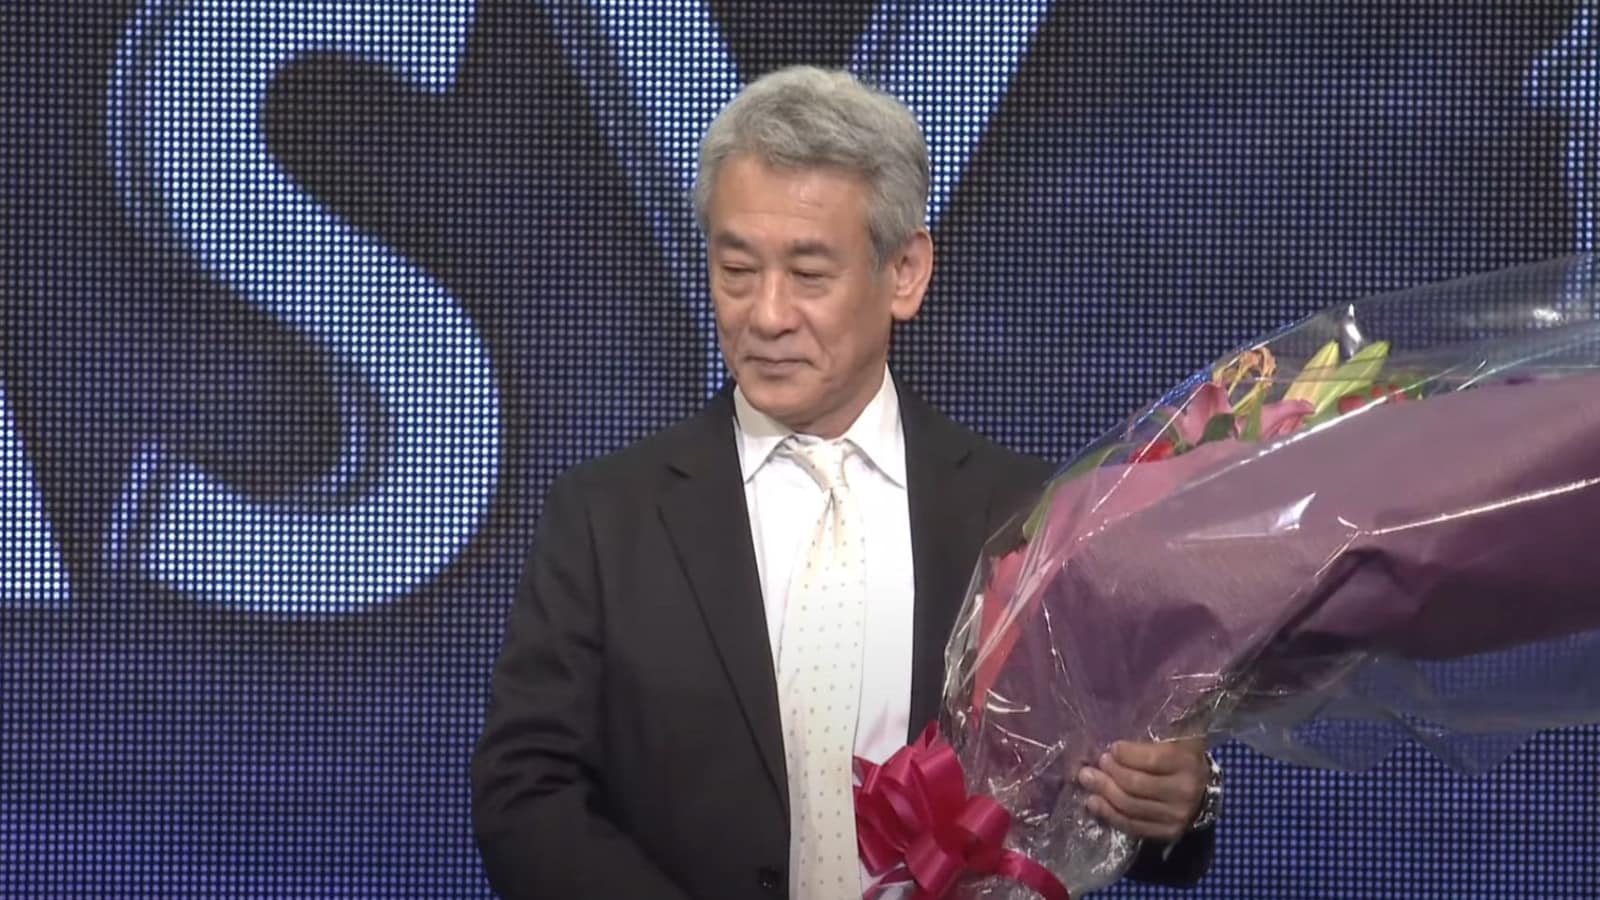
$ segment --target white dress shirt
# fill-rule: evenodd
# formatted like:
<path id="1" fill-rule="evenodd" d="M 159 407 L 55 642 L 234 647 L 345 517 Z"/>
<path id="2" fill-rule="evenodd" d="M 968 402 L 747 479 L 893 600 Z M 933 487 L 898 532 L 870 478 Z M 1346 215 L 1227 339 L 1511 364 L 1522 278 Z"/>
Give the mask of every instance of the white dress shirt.
<path id="1" fill-rule="evenodd" d="M 895 385 L 886 371 L 881 388 L 841 438 L 856 449 L 845 461 L 846 478 L 865 521 L 867 597 L 861 695 L 854 744 L 856 755 L 878 763 L 906 744 L 909 725 L 912 666 L 914 577 L 906 473 L 905 443 Z M 816 523 L 828 499 L 814 479 L 793 459 L 775 451 L 794 432 L 751 406 L 740 389 L 734 393 L 738 450 L 773 659 L 776 663 L 793 568 L 806 552 Z M 820 440 L 814 436 L 798 435 L 800 442 Z"/>

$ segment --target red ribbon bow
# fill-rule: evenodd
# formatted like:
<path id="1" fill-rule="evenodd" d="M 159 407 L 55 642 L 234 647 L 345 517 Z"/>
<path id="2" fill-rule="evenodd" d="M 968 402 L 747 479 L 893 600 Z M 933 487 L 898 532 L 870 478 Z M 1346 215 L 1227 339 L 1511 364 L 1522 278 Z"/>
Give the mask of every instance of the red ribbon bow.
<path id="1" fill-rule="evenodd" d="M 936 723 L 929 725 L 914 743 L 899 750 L 881 766 L 856 758 L 856 770 L 860 783 L 854 790 L 858 844 L 863 863 L 873 876 L 884 876 L 867 896 L 869 900 L 890 885 L 914 883 L 913 900 L 940 900 L 963 874 L 995 874 L 1024 884 L 1048 900 L 1070 900 L 1070 894 L 1057 878 L 1035 861 L 1002 846 L 1010 825 L 1010 815 L 991 798 L 966 794 L 963 771 L 952 747 L 940 737 Z"/>

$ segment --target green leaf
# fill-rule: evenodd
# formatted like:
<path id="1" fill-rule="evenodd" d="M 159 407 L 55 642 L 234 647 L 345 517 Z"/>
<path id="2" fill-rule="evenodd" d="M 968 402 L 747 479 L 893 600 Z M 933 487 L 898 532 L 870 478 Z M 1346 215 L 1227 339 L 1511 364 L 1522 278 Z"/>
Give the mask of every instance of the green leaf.
<path id="1" fill-rule="evenodd" d="M 1262 420 L 1262 407 L 1259 403 L 1241 415 L 1244 421 L 1240 433 L 1241 440 L 1254 442 L 1260 440 Z"/>
<path id="2" fill-rule="evenodd" d="M 1434 377 L 1425 372 L 1414 370 L 1403 370 L 1396 372 L 1392 370 L 1384 380 L 1387 386 L 1400 390 L 1408 399 L 1415 400 L 1424 399 L 1428 388 L 1434 381 Z"/>
<path id="3" fill-rule="evenodd" d="M 1208 421 L 1198 444 L 1203 444 L 1233 437 L 1235 430 L 1235 417 L 1230 413 L 1220 413 L 1215 415 Z"/>

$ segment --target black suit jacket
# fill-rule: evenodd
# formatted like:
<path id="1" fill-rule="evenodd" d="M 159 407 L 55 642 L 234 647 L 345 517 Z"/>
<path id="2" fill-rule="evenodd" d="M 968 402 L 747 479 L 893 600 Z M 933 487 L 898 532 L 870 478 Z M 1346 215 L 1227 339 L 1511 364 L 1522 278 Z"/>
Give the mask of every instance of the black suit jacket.
<path id="1" fill-rule="evenodd" d="M 560 477 L 551 489 L 493 678 L 487 724 L 472 767 L 474 826 L 490 884 L 506 898 L 768 898 L 786 894 L 789 823 L 778 698 L 735 441 L 732 390 L 725 390 L 696 416 L 617 453 L 582 465 Z M 1045 463 L 1009 452 L 945 418 L 901 385 L 914 565 L 915 606 L 910 738 L 938 713 L 945 643 L 982 544 L 1050 473 Z M 1198 876 L 1210 858 L 1209 836 L 1151 868 L 1145 874 L 1181 882 Z"/>

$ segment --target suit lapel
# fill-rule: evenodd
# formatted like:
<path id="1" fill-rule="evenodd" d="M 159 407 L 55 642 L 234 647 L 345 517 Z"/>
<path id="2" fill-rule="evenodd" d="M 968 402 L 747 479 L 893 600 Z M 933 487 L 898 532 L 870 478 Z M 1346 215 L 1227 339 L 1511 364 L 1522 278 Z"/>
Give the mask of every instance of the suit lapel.
<path id="1" fill-rule="evenodd" d="M 691 422 L 669 455 L 669 466 L 677 476 L 662 494 L 659 506 L 661 517 L 691 584 L 702 615 L 774 787 L 788 808 L 780 713 L 766 621 L 734 436 L 731 391 L 724 390 Z"/>
<path id="2" fill-rule="evenodd" d="M 983 540 L 989 500 L 988 487 L 974 467 L 968 465 L 974 437 L 931 408 L 907 388 L 897 382 L 907 449 L 907 475 L 915 591 L 912 686 L 908 743 L 938 714 L 943 690 L 944 648 L 967 589 L 977 551 Z"/>

